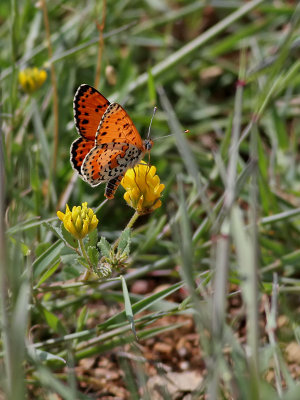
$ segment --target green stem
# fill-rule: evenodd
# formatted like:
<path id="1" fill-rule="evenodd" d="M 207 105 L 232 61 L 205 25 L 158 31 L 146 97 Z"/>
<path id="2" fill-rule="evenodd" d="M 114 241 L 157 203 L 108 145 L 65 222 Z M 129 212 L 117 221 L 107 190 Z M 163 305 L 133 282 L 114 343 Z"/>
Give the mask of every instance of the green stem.
<path id="1" fill-rule="evenodd" d="M 90 270 L 86 270 L 81 278 L 82 281 L 86 281 L 90 278 L 91 274 Z"/>
<path id="2" fill-rule="evenodd" d="M 132 216 L 125 229 L 129 228 L 133 228 L 132 227 L 136 221 L 139 216 L 139 213 L 136 211 L 133 216 Z M 113 252 L 117 247 L 119 243 L 121 235 L 115 242 L 112 247 Z"/>
<path id="3" fill-rule="evenodd" d="M 90 275 L 90 274 L 92 271 L 92 264 L 85 249 L 84 244 L 82 239 L 78 239 L 79 244 L 82 255 L 85 259 L 87 262 L 89 266 L 89 270 L 86 271 L 90 273 L 85 273 L 85 274 L 83 278 L 85 279 L 83 280 L 87 280 Z"/>

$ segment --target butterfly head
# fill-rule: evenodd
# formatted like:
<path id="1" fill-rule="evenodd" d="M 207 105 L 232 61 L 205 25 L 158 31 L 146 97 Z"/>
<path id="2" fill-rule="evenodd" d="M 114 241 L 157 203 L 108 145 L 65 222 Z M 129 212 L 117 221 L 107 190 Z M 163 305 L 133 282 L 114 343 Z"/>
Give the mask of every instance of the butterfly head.
<path id="1" fill-rule="evenodd" d="M 146 139 L 146 141 L 145 139 L 143 143 L 144 147 L 144 151 L 146 152 L 148 152 L 152 149 L 153 145 L 153 141 L 150 139 Z"/>

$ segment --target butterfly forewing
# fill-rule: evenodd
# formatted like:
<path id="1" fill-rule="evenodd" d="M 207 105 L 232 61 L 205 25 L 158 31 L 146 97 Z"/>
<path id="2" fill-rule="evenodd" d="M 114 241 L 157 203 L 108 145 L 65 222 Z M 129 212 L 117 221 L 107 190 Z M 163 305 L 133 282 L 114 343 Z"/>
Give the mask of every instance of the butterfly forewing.
<path id="1" fill-rule="evenodd" d="M 143 149 L 143 144 L 140 135 L 126 111 L 117 103 L 111 103 L 104 114 L 102 119 L 99 125 L 96 137 L 96 144 L 119 142 L 132 144 L 137 147 L 142 151 Z"/>
<path id="2" fill-rule="evenodd" d="M 72 143 L 70 151 L 70 159 L 72 167 L 81 175 L 81 167 L 84 160 L 86 156 L 94 146 L 95 146 L 94 141 L 85 139 L 85 138 L 80 137 Z"/>
<path id="3" fill-rule="evenodd" d="M 75 124 L 78 132 L 81 136 L 89 140 L 95 140 L 96 133 L 100 122 L 103 115 L 107 109 L 110 104 L 108 100 L 95 89 L 87 84 L 82 84 L 78 89 L 74 97 L 73 106 Z"/>

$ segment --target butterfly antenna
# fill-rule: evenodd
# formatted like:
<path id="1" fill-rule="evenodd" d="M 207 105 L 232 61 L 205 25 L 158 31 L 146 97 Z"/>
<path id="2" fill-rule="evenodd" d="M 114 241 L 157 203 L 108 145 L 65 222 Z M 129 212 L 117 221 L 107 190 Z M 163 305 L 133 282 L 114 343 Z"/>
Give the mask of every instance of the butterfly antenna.
<path id="1" fill-rule="evenodd" d="M 147 139 L 148 140 L 150 139 L 150 135 L 152 123 L 154 117 L 157 110 L 157 109 L 156 105 L 153 110 L 153 112 L 150 123 L 148 130 Z"/>
<path id="2" fill-rule="evenodd" d="M 173 136 L 175 134 L 169 134 L 164 136 L 156 138 L 155 137 L 155 141 L 158 140 L 163 139 L 167 137 Z M 186 133 L 186 134 L 190 132 L 189 130 L 185 130 L 184 133 Z"/>

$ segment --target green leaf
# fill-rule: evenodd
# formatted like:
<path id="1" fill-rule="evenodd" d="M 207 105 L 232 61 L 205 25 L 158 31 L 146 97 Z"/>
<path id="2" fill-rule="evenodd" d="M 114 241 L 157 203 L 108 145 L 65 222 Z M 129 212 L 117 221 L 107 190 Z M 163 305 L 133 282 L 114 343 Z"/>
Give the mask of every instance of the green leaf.
<path id="1" fill-rule="evenodd" d="M 121 234 L 118 246 L 118 253 L 121 255 L 123 255 L 123 253 L 128 255 L 130 251 L 131 233 L 131 232 L 130 228 L 126 228 Z"/>
<path id="2" fill-rule="evenodd" d="M 96 354 L 100 354 L 104 352 L 109 351 L 117 347 L 133 341 L 132 336 L 126 335 L 121 331 L 119 335 L 114 337 L 113 339 L 108 340 L 104 340 L 100 345 L 89 348 L 76 352 L 76 361 L 83 358 L 90 357 Z M 165 326 L 161 326 L 143 330 L 139 332 L 139 339 L 145 339 L 150 338 L 159 334 L 165 332 L 176 329 L 184 325 L 184 323 L 176 323 Z"/>
<path id="3" fill-rule="evenodd" d="M 122 284 L 123 295 L 124 299 L 125 310 L 126 316 L 130 324 L 130 325 L 135 337 L 137 338 L 134 320 L 130 299 L 127 286 L 126 281 L 123 276 L 120 276 Z"/>
<path id="4" fill-rule="evenodd" d="M 62 249 L 66 246 L 65 245 L 61 240 L 58 240 L 48 249 L 35 260 L 32 266 L 33 268 L 33 278 L 35 279 L 39 276 L 46 270 L 56 262 Z"/>
<path id="5" fill-rule="evenodd" d="M 58 361 L 63 363 L 66 364 L 66 361 L 62 358 L 51 353 L 37 349 L 31 346 L 30 345 L 27 349 L 29 355 L 33 358 L 39 361 Z"/>
<path id="6" fill-rule="evenodd" d="M 98 233 L 97 229 L 94 229 L 93 231 L 88 234 L 88 246 L 90 246 L 95 247 L 97 243 L 98 239 Z"/>
<path id="7" fill-rule="evenodd" d="M 31 254 L 31 249 L 23 242 L 15 239 L 14 237 L 10 236 L 10 241 L 19 249 L 20 249 L 23 256 L 27 256 Z"/>
<path id="8" fill-rule="evenodd" d="M 53 331 L 62 335 L 64 335 L 67 333 L 65 328 L 60 319 L 54 314 L 48 310 L 43 306 L 40 304 L 39 303 L 38 307 L 43 315 L 47 323 Z"/>
<path id="9" fill-rule="evenodd" d="M 102 236 L 99 242 L 98 241 L 98 246 L 100 249 L 102 255 L 107 258 L 110 258 L 111 250 L 111 246 L 107 240 L 103 237 Z"/>
<path id="10" fill-rule="evenodd" d="M 173 293 L 181 288 L 184 284 L 183 282 L 179 282 L 163 290 L 148 297 L 144 298 L 133 305 L 132 308 L 133 315 L 143 311 L 151 307 L 162 299 Z M 99 329 L 106 329 L 108 326 L 111 330 L 114 325 L 125 321 L 126 314 L 124 310 L 110 318 L 106 321 L 98 326 Z"/>
<path id="11" fill-rule="evenodd" d="M 65 228 L 63 224 L 61 224 L 61 229 L 62 235 L 65 241 L 71 246 L 75 248 L 77 248 L 79 244 L 78 245 L 78 240 L 73 237 Z"/>
<path id="12" fill-rule="evenodd" d="M 62 234 L 61 227 L 62 224 L 61 223 L 58 227 L 54 225 L 47 222 L 44 222 L 43 225 L 47 227 L 49 229 L 57 236 L 62 240 L 65 241 L 65 240 Z"/>
<path id="13" fill-rule="evenodd" d="M 180 306 L 180 308 L 182 303 L 178 303 L 173 301 L 161 300 L 157 302 L 147 309 L 150 311 L 165 312 L 176 309 Z M 108 291 L 103 291 L 101 294 L 101 298 L 102 298 L 107 301 L 110 301 L 122 303 L 124 299 L 123 292 L 121 291 L 115 291 L 112 290 Z M 139 301 L 144 299 L 144 295 L 136 294 L 129 293 L 129 295 L 131 303 L 135 303 Z"/>
<path id="14" fill-rule="evenodd" d="M 286 121 L 285 120 L 282 115 L 279 115 L 276 107 L 272 105 L 271 108 L 271 116 L 273 119 L 273 123 L 274 131 L 277 135 L 278 144 L 281 149 L 286 151 L 289 147 L 290 141 L 286 127 L 287 127 Z"/>
<path id="15" fill-rule="evenodd" d="M 85 305 L 81 310 L 77 320 L 76 329 L 77 332 L 82 331 L 88 318 L 89 312 L 87 306 Z"/>
<path id="16" fill-rule="evenodd" d="M 40 279 L 35 287 L 36 288 L 37 288 L 43 283 L 50 277 L 54 274 L 60 264 L 60 260 L 53 265 L 45 272 L 42 275 Z"/>
<path id="17" fill-rule="evenodd" d="M 94 266 L 98 266 L 97 265 L 99 261 L 100 256 L 98 251 L 96 247 L 89 246 L 87 249 L 87 253 L 89 258 L 91 262 Z"/>
<path id="18" fill-rule="evenodd" d="M 300 257 L 300 250 L 296 250 L 292 252 L 287 254 L 282 257 L 282 260 L 284 264 L 293 265 L 299 265 Z"/>
<path id="19" fill-rule="evenodd" d="M 30 255 L 31 251 L 30 249 L 25 243 L 22 242 L 20 243 L 21 245 L 22 254 L 25 256 L 26 256 Z"/>
<path id="20" fill-rule="evenodd" d="M 90 269 L 90 267 L 86 260 L 83 256 L 79 256 L 81 257 L 77 257 L 77 261 L 86 268 L 89 269 Z"/>
<path id="21" fill-rule="evenodd" d="M 47 242 L 45 243 L 39 243 L 36 248 L 35 250 L 35 254 L 37 258 L 38 257 L 42 255 L 45 251 L 51 247 L 51 243 Z"/>
<path id="22" fill-rule="evenodd" d="M 78 246 L 78 242 L 64 227 L 62 223 L 61 223 L 59 227 L 57 227 L 53 225 L 46 222 L 46 223 L 43 224 L 49 229 L 63 241 L 68 245 L 73 246 L 71 247 L 77 248 Z"/>
<path id="23" fill-rule="evenodd" d="M 40 220 L 40 217 L 35 217 L 20 223 L 8 229 L 6 233 L 10 235 L 14 235 L 13 234 L 22 232 L 30 229 L 35 228 L 45 223 L 48 223 L 57 220 L 56 216 L 45 220 Z"/>

